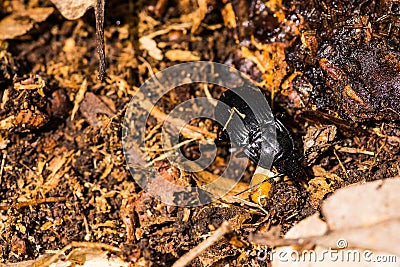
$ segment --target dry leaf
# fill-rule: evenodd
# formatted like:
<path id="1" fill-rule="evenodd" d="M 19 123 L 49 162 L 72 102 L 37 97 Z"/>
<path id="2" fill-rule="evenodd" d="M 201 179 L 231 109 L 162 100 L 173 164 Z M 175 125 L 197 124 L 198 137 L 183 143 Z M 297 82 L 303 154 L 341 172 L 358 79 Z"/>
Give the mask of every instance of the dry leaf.
<path id="1" fill-rule="evenodd" d="M 39 7 L 37 8 L 33 8 L 16 12 L 6 17 L 0 21 L 0 39 L 2 40 L 7 39 L 11 39 L 22 35 L 28 32 L 32 28 L 35 23 L 41 22 L 47 19 L 47 17 L 55 10 L 51 7 Z"/>
<path id="2" fill-rule="evenodd" d="M 114 116 L 115 114 L 109 106 L 101 99 L 94 94 L 90 92 L 89 92 L 87 93 L 86 93 L 85 97 L 81 104 L 79 109 L 84 117 L 85 117 L 88 123 L 93 126 L 97 126 L 101 123 L 100 122 L 97 117 L 98 114 L 104 114 L 110 117 Z"/>
<path id="3" fill-rule="evenodd" d="M 316 165 L 312 167 L 315 178 L 311 179 L 308 183 L 307 191 L 311 193 L 311 203 L 314 208 L 318 207 L 325 196 L 327 194 L 334 191 L 333 185 L 334 185 L 342 181 L 340 177 L 333 173 L 326 171 L 321 165 Z"/>
<path id="4" fill-rule="evenodd" d="M 339 190 L 325 201 L 322 207 L 322 212 L 326 218 L 330 229 L 332 230 L 370 225 L 395 218 L 400 219 L 400 179 L 388 179 L 381 181 L 377 181 L 360 185 L 353 185 L 343 189 Z"/>
<path id="5" fill-rule="evenodd" d="M 64 17 L 70 20 L 74 20 L 79 18 L 82 17 L 89 8 L 95 7 L 97 1 L 95 0 L 51 0 L 53 3 Z"/>
<path id="6" fill-rule="evenodd" d="M 315 213 L 316 214 L 312 215 L 301 221 L 287 232 L 285 236 L 285 238 L 300 238 L 306 236 L 319 236 L 323 235 L 327 232 L 328 228 L 325 222 L 321 220 L 319 214 Z"/>
<path id="7" fill-rule="evenodd" d="M 352 266 L 381 266 L 382 262 L 377 262 L 378 257 L 385 256 L 386 258 L 391 257 L 392 261 L 386 266 L 399 266 L 400 246 L 400 212 L 400 177 L 395 178 L 354 185 L 338 190 L 322 204 L 322 212 L 326 222 L 321 221 L 319 213 L 305 219 L 296 225 L 286 234 L 285 239 L 306 241 L 317 246 L 311 251 L 307 251 L 308 255 L 313 252 L 319 260 L 306 260 L 294 262 L 290 260 L 284 261 L 275 255 L 302 255 L 301 251 L 297 251 L 292 247 L 288 246 L 277 249 L 274 254 L 272 266 L 276 267 L 297 265 L 301 267 L 310 266 Z M 355 256 L 360 255 L 360 260 L 333 260 L 327 253 L 323 259 L 323 254 L 330 250 L 337 253 L 335 255 Z"/>
<path id="8" fill-rule="evenodd" d="M 331 146 L 337 134 L 337 128 L 335 125 L 315 126 L 310 125 L 307 129 L 307 134 L 303 137 L 304 151 L 307 156 L 307 162 L 310 164 L 315 162 L 317 158 Z"/>
<path id="9" fill-rule="evenodd" d="M 189 162 L 185 163 L 185 170 L 190 170 L 194 180 L 196 181 L 197 186 L 214 196 L 221 196 L 221 199 L 229 203 L 240 202 L 233 197 L 242 192 L 239 196 L 244 199 L 248 199 L 249 192 L 243 192 L 245 191 L 249 188 L 249 184 L 241 181 L 235 182 L 234 180 L 226 178 L 222 176 L 214 174 L 208 171 L 204 170 L 199 166 L 193 162 Z M 237 159 L 244 163 L 246 159 Z M 229 177 L 229 173 L 225 176 Z"/>

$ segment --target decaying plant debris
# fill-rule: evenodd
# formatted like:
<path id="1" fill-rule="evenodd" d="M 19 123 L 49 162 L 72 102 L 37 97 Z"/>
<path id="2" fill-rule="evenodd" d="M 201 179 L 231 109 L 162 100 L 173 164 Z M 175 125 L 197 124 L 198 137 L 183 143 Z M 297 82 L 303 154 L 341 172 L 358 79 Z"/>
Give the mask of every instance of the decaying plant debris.
<path id="1" fill-rule="evenodd" d="M 267 266 L 267 262 L 257 260 L 257 251 L 263 247 L 248 238 L 250 233 L 281 237 L 296 223 L 320 210 L 321 203 L 338 189 L 354 183 L 386 179 L 399 174 L 400 116 L 400 28 L 399 24 L 400 2 L 393 0 L 349 1 L 236 0 L 232 1 L 198 0 L 109 1 L 105 2 L 104 33 L 107 76 L 103 64 L 99 70 L 97 52 L 103 34 L 99 18 L 104 1 L 87 1 L 82 12 L 66 20 L 63 16 L 68 6 L 59 7 L 56 1 L 5 1 L 0 3 L 0 193 L 0 259 L 3 264 L 19 263 L 26 267 L 35 264 L 50 264 L 60 261 L 81 264 L 99 254 L 105 263 L 109 257 L 119 265 L 146 266 L 170 266 L 187 253 L 194 256 L 191 266 Z M 199 208 L 181 208 L 165 205 L 139 188 L 131 177 L 122 152 L 121 125 L 127 104 L 138 88 L 152 74 L 178 63 L 192 60 L 205 60 L 228 64 L 245 73 L 269 98 L 272 109 L 293 135 L 296 145 L 306 155 L 299 160 L 308 176 L 302 186 L 287 177 L 269 187 L 258 188 L 258 194 L 266 194 L 258 204 L 251 200 L 252 191 L 235 196 L 246 188 L 256 166 L 250 164 L 236 190 L 219 201 Z M 212 85 L 197 84 L 178 88 L 160 100 L 157 116 L 149 120 L 146 135 L 147 160 L 153 163 L 163 178 L 184 185 L 207 183 L 223 170 L 229 157 L 228 149 L 222 146 L 214 163 L 204 172 L 184 173 L 176 164 L 167 162 L 161 144 L 160 119 L 179 103 L 198 96 L 220 97 L 223 89 Z M 213 240 L 212 245 L 197 255 L 191 250 L 214 233 L 224 221 L 230 230 L 223 237 Z M 218 127 L 210 120 L 192 120 L 190 129 L 216 137 Z M 199 152 L 196 140 L 183 134 L 181 149 L 186 156 L 196 158 Z M 96 12 L 84 12 L 89 7 L 96 7 Z M 145 169 L 135 175 L 146 177 Z"/>

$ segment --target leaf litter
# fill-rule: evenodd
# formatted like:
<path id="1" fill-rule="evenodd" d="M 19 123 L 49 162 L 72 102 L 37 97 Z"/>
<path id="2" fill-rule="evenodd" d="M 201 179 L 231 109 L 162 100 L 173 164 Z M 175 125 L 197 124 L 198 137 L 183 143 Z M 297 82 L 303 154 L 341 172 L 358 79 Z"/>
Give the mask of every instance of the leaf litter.
<path id="1" fill-rule="evenodd" d="M 263 267 L 269 262 L 257 260 L 257 253 L 268 241 L 269 247 L 288 245 L 303 248 L 300 237 L 316 247 L 333 246 L 339 237 L 345 237 L 351 247 L 399 255 L 398 241 L 393 233 L 399 230 L 395 202 L 398 179 L 386 179 L 399 174 L 400 130 L 397 121 L 397 108 L 393 93 L 397 90 L 398 65 L 396 44 L 400 30 L 394 18 L 398 12 L 397 1 L 386 1 L 372 9 L 370 1 L 359 7 L 354 3 L 341 3 L 337 10 L 304 1 L 237 1 L 220 3 L 216 1 L 180 1 L 175 7 L 165 0 L 151 2 L 81 1 L 52 1 L 66 20 L 57 15 L 51 3 L 5 1 L 0 4 L 0 32 L 16 34 L 0 37 L 0 83 L 1 87 L 0 146 L 2 153 L 0 169 L 1 228 L 0 259 L 7 266 L 121 265 L 146 266 L 181 266 L 189 263 L 193 266 L 236 266 L 246 264 Z M 274 110 L 293 134 L 297 147 L 303 149 L 306 160 L 304 167 L 310 175 L 304 187 L 291 182 L 289 177 L 257 190 L 261 199 L 246 189 L 255 169 L 251 163 L 236 189 L 221 200 L 201 208 L 179 208 L 165 205 L 144 192 L 133 182 L 123 157 L 120 132 L 125 107 L 139 86 L 152 74 L 180 62 L 199 59 L 226 63 L 242 71 L 267 94 Z M 164 178 L 182 184 L 207 184 L 217 178 L 227 162 L 228 153 L 221 148 L 214 165 L 202 172 L 186 173 L 164 159 L 166 152 L 160 146 L 160 122 L 174 105 L 196 96 L 219 97 L 224 89 L 209 85 L 200 85 L 174 90 L 163 99 L 147 129 L 147 161 L 153 163 Z M 198 140 L 213 139 L 217 133 L 215 125 L 198 119 L 183 129 L 183 141 L 179 147 L 189 158 L 198 156 Z M 23 12 L 42 9 L 46 11 L 34 18 Z M 134 173 L 135 179 L 147 178 L 144 170 Z M 96 72 L 96 51 L 100 54 L 101 68 Z M 219 234 L 220 225 L 229 225 L 230 230 Z M 388 242 L 368 242 L 379 239 L 388 236 Z M 370 82 L 364 79 L 363 75 L 377 78 Z M 94 6 L 96 15 L 85 12 Z M 390 114 L 384 121 L 381 110 Z M 109 64 L 105 76 L 105 55 Z M 171 128 L 182 126 L 178 120 Z M 19 29 L 10 31 L 10 24 Z"/>

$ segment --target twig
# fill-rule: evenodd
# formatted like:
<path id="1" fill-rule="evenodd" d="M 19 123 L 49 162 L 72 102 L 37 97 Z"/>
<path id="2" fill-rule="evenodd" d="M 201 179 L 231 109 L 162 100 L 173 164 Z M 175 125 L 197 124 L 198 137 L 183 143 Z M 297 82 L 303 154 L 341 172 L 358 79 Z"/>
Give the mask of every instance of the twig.
<path id="1" fill-rule="evenodd" d="M 379 147 L 377 152 L 374 157 L 373 163 L 371 165 L 369 169 L 369 171 L 370 173 L 372 169 L 375 165 L 376 166 L 377 161 L 378 157 L 385 146 L 387 141 L 387 140 L 385 137 L 383 144 Z"/>
<path id="2" fill-rule="evenodd" d="M 363 149 L 348 147 L 344 147 L 337 145 L 336 144 L 335 148 L 337 151 L 346 153 L 359 154 L 363 154 L 373 156 L 376 154 L 372 151 L 368 151 Z"/>
<path id="3" fill-rule="evenodd" d="M 186 137 L 196 139 L 202 140 L 207 139 L 214 140 L 217 138 L 216 134 L 192 125 L 187 125 L 185 121 L 178 118 L 171 118 L 167 120 L 168 115 L 163 112 L 157 107 L 150 106 L 152 107 L 145 106 L 149 103 L 145 100 L 142 104 L 142 108 L 152 113 L 150 114 L 160 122 L 165 122 L 176 129 L 180 130 L 180 133 Z"/>
<path id="4" fill-rule="evenodd" d="M 77 112 L 80 106 L 80 103 L 84 100 L 85 94 L 87 90 L 87 79 L 85 78 L 80 86 L 80 87 L 76 95 L 75 94 L 74 106 L 71 113 L 71 121 L 74 120 L 75 115 Z"/>
<path id="5" fill-rule="evenodd" d="M 258 209 L 260 208 L 259 204 L 254 203 L 243 199 L 236 196 L 232 196 L 232 199 L 236 200 L 250 207 L 256 208 Z"/>
<path id="6" fill-rule="evenodd" d="M 197 140 L 192 138 L 179 143 L 171 147 L 165 148 L 144 148 L 145 151 L 149 152 L 154 151 L 158 152 L 159 151 L 170 151 L 175 150 L 191 142 L 195 141 Z"/>
<path id="7" fill-rule="evenodd" d="M 159 87 L 160 88 L 164 88 L 164 87 L 160 82 L 154 72 L 150 64 L 147 60 L 142 57 L 139 56 L 138 59 L 142 61 L 146 66 L 151 76 Z"/>
<path id="8" fill-rule="evenodd" d="M 345 167 L 339 157 L 336 151 L 336 149 L 333 150 L 335 157 L 336 155 L 337 161 L 338 159 L 339 164 L 341 167 L 347 179 L 349 178 L 347 171 Z"/>
<path id="9" fill-rule="evenodd" d="M 115 247 L 107 244 L 98 243 L 84 242 L 77 242 L 73 241 L 55 254 L 42 264 L 42 266 L 46 267 L 57 261 L 60 255 L 65 253 L 68 250 L 75 247 L 84 248 L 89 248 L 106 250 L 114 253 L 118 253 L 121 252 L 121 249 Z"/>
<path id="10" fill-rule="evenodd" d="M 190 262 L 201 254 L 208 248 L 214 244 L 226 234 L 232 231 L 231 228 L 230 224 L 226 221 L 224 221 L 218 229 L 208 238 L 202 242 L 197 246 L 184 255 L 173 264 L 172 267 L 182 267 L 187 266 Z"/>
<path id="11" fill-rule="evenodd" d="M 96 28 L 96 36 L 97 50 L 99 57 L 99 70 L 98 79 L 103 80 L 105 79 L 106 73 L 105 53 L 104 34 L 104 14 L 105 0 L 97 0 L 96 6 L 95 6 Z"/>
<path id="12" fill-rule="evenodd" d="M 61 202 L 66 200 L 66 198 L 64 197 L 50 197 L 41 199 L 26 201 L 27 202 L 22 202 L 10 205 L 0 205 L 0 210 L 6 210 L 14 208 L 15 209 L 19 209 L 23 207 L 29 206 L 38 205 L 45 203 L 56 202 Z"/>
<path id="13" fill-rule="evenodd" d="M 0 171 L 0 184 L 2 180 L 2 178 L 3 172 L 5 164 L 6 157 L 6 153 L 3 153 L 1 164 Z"/>

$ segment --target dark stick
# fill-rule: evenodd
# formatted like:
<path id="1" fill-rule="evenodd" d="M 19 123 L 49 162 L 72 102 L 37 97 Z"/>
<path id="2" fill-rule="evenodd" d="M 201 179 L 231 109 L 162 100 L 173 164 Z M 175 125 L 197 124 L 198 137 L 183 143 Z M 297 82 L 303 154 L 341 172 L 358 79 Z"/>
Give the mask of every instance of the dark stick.
<path id="1" fill-rule="evenodd" d="M 97 50 L 99 57 L 99 70 L 98 79 L 102 80 L 105 78 L 106 74 L 105 52 L 104 33 L 104 14 L 105 0 L 97 0 L 96 7 L 95 6 L 96 28 L 96 36 Z"/>

